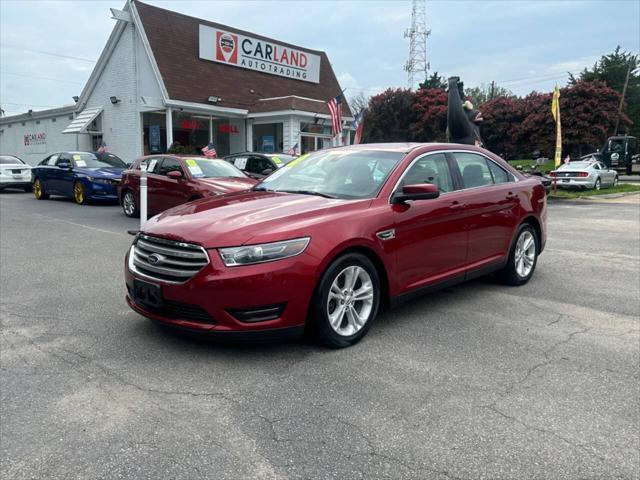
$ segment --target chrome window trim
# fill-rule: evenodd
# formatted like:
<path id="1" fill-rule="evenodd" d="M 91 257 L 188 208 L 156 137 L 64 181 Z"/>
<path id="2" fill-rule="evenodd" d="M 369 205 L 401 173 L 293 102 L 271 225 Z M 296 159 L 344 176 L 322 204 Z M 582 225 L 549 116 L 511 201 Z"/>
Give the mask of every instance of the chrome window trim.
<path id="1" fill-rule="evenodd" d="M 392 204 L 391 200 L 394 194 L 397 190 L 401 182 L 407 173 L 417 161 L 427 156 L 436 154 L 447 153 L 467 153 L 479 155 L 486 159 L 505 171 L 512 179 L 511 181 L 500 184 L 493 183 L 492 185 L 499 185 L 511 183 L 516 183 L 520 181 L 519 179 L 488 156 L 480 152 L 465 150 L 438 150 L 427 152 L 417 157 L 410 163 L 396 183 L 388 199 L 388 203 Z M 484 188 L 491 185 L 484 185 L 480 186 L 459 189 L 448 192 L 441 192 L 440 197 L 448 194 L 470 190 L 481 188 Z"/>

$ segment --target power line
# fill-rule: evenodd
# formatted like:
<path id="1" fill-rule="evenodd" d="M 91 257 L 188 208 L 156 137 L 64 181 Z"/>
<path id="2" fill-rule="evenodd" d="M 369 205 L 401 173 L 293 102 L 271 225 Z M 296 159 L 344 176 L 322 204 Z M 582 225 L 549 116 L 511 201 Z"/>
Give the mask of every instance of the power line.
<path id="1" fill-rule="evenodd" d="M 84 85 L 84 83 L 79 82 L 75 82 L 66 80 L 40 76 L 34 75 L 19 74 L 17 73 L 2 71 L 1 74 L 5 75 L 9 75 L 27 78 L 44 80 L 53 81 L 72 84 L 79 85 Z"/>
<path id="2" fill-rule="evenodd" d="M 57 53 L 31 49 L 15 45 L 6 44 L 0 43 L 0 47 L 9 48 L 40 54 L 44 55 L 48 55 L 57 57 L 70 59 L 92 63 L 96 63 L 96 60 L 93 60 L 85 58 L 68 55 L 61 54 Z"/>
<path id="3" fill-rule="evenodd" d="M 47 105 L 29 104 L 21 103 L 17 103 L 2 101 L 0 104 L 5 105 L 24 106 L 31 107 L 52 108 L 56 108 L 56 106 Z"/>

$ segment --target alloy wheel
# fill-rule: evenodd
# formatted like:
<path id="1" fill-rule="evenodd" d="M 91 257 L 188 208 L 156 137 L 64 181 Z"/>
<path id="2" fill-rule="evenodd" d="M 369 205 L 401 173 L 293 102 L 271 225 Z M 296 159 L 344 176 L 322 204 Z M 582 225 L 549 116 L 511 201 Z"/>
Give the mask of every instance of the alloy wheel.
<path id="1" fill-rule="evenodd" d="M 34 192 L 34 196 L 38 199 L 40 199 L 42 196 L 42 186 L 39 179 L 36 179 L 33 185 Z"/>
<path id="2" fill-rule="evenodd" d="M 595 183 L 594 186 L 595 190 L 600 190 L 601 188 L 601 182 L 600 178 L 597 178 Z"/>
<path id="3" fill-rule="evenodd" d="M 531 272 L 535 263 L 536 247 L 535 239 L 532 233 L 525 229 L 521 234 L 517 241 L 514 258 L 516 273 L 522 278 L 526 278 Z"/>
<path id="4" fill-rule="evenodd" d="M 135 211 L 135 200 L 132 192 L 128 191 L 124 194 L 123 201 L 123 207 L 124 211 L 127 216 L 133 216 Z"/>
<path id="5" fill-rule="evenodd" d="M 374 289 L 370 275 L 363 267 L 352 265 L 347 267 L 337 275 L 332 283 L 327 299 L 326 311 L 332 329 L 341 336 L 352 336 L 362 329 L 370 318 L 374 303 Z"/>
<path id="6" fill-rule="evenodd" d="M 614 178 L 613 185 L 614 187 L 618 186 L 619 179 L 617 175 Z"/>
<path id="7" fill-rule="evenodd" d="M 76 182 L 73 189 L 74 197 L 76 203 L 80 204 L 84 203 L 85 197 L 84 193 L 84 189 L 81 183 L 80 182 Z"/>

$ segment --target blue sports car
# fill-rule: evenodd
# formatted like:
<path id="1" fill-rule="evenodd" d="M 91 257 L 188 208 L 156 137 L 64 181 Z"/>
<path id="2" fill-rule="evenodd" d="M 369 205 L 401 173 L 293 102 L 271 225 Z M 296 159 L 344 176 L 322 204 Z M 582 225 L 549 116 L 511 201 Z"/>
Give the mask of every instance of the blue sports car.
<path id="1" fill-rule="evenodd" d="M 123 170 L 127 169 L 127 164 L 118 157 L 109 153 L 98 153 L 73 151 L 56 153 L 46 158 L 32 169 L 33 192 L 36 198 L 40 200 L 48 199 L 50 195 L 59 195 L 73 198 L 79 204 L 84 204 L 96 200 L 105 200 L 118 201 L 117 186 L 120 182 Z"/>

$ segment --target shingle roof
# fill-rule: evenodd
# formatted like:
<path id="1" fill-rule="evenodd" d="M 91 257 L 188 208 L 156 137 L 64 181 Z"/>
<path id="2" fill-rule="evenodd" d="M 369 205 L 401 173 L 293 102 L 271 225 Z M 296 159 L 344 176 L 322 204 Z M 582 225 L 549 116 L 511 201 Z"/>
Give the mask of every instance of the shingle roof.
<path id="1" fill-rule="evenodd" d="M 213 95 L 222 97 L 217 106 L 246 109 L 252 113 L 294 109 L 329 114 L 325 101 L 340 93 L 341 89 L 325 52 L 315 51 L 223 25 L 163 9 L 134 0 L 133 2 L 138 13 L 169 96 L 173 100 L 208 104 L 207 98 Z M 276 43 L 321 56 L 320 84 L 291 79 L 205 60 L 199 58 L 199 28 L 200 24 Z M 346 100 L 343 104 L 343 116 L 352 116 Z M 292 96 L 323 100 L 318 102 L 299 99 Z M 282 99 L 267 101 L 260 100 L 274 97 L 288 97 Z"/>

